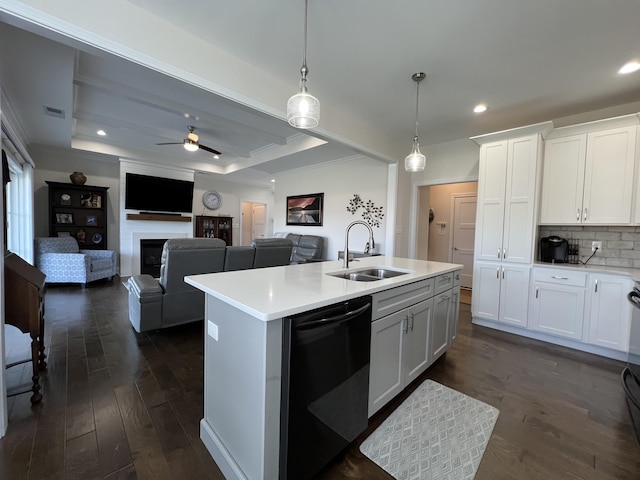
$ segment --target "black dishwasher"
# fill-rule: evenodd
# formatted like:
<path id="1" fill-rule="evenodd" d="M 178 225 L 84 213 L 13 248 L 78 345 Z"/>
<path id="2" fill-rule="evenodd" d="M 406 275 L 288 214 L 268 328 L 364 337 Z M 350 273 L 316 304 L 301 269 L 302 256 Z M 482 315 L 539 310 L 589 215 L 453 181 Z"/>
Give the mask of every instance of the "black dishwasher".
<path id="1" fill-rule="evenodd" d="M 283 332 L 282 393 L 280 441 L 280 479 L 304 480 L 313 477 L 331 460 L 348 446 L 368 426 L 368 401 L 371 323 L 371 297 L 367 296 L 324 307 L 284 319 Z"/>

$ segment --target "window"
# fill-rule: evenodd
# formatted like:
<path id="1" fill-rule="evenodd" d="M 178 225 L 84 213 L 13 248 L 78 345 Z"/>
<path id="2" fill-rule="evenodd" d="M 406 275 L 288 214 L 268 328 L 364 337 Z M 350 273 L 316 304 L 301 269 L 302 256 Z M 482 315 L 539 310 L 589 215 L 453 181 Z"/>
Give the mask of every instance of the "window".
<path id="1" fill-rule="evenodd" d="M 7 249 L 15 253 L 27 261 L 33 264 L 33 239 L 34 235 L 33 218 L 33 168 L 29 162 L 22 163 L 16 158 L 20 155 L 13 154 L 9 148 L 5 148 L 8 160 L 11 180 L 7 185 L 6 193 L 7 221 Z M 6 146 L 6 139 L 3 139 L 3 146 Z"/>

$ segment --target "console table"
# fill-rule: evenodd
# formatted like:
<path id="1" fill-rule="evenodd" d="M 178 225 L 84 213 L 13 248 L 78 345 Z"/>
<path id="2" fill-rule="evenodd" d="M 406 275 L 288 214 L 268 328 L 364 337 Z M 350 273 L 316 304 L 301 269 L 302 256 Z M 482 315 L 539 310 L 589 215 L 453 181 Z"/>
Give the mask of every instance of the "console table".
<path id="1" fill-rule="evenodd" d="M 6 252 L 4 259 L 5 285 L 5 323 L 16 327 L 24 333 L 29 333 L 31 338 L 31 358 L 11 363 L 6 366 L 8 368 L 28 362 L 32 362 L 32 385 L 30 389 L 13 392 L 9 396 L 25 393 L 32 391 L 31 402 L 34 404 L 40 402 L 42 398 L 40 391 L 39 376 L 40 371 L 46 369 L 46 365 L 44 349 L 44 309 L 45 275 L 13 252 Z"/>

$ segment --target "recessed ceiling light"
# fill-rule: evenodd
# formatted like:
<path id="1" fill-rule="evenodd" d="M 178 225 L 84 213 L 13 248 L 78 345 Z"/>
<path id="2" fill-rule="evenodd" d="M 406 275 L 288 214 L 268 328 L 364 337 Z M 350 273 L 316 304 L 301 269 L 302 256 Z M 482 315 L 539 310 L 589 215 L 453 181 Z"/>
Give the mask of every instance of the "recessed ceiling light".
<path id="1" fill-rule="evenodd" d="M 478 104 L 473 108 L 474 113 L 482 113 L 486 111 L 487 110 L 487 106 L 483 104 Z"/>
<path id="2" fill-rule="evenodd" d="M 96 135 L 102 136 L 106 136 L 106 132 L 103 130 L 101 129 L 96 132 L 98 134 Z"/>
<path id="3" fill-rule="evenodd" d="M 624 65 L 618 70 L 618 73 L 623 74 L 627 74 L 635 72 L 639 70 L 640 70 L 640 62 L 635 61 L 632 61 L 628 62 Z"/>

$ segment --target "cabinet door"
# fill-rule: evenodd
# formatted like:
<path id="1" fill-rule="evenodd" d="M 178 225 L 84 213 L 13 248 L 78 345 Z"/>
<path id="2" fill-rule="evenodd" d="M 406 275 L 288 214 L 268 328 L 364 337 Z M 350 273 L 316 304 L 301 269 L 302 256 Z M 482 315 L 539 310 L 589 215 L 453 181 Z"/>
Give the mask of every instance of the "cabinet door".
<path id="1" fill-rule="evenodd" d="M 586 151 L 586 134 L 570 136 L 546 140 L 543 167 L 541 198 L 540 223 L 545 224 L 574 224 L 581 223 L 582 201 L 584 178 L 584 162 Z"/>
<path id="2" fill-rule="evenodd" d="M 431 362 L 429 337 L 433 321 L 434 299 L 431 298 L 409 308 L 408 311 L 408 326 L 403 347 L 405 376 L 405 386 L 411 382 L 427 369 Z"/>
<path id="3" fill-rule="evenodd" d="M 585 288 L 551 283 L 535 282 L 533 290 L 531 328 L 538 331 L 582 341 L 584 309 Z"/>
<path id="4" fill-rule="evenodd" d="M 371 354 L 368 413 L 370 417 L 404 388 L 403 354 L 403 350 L 407 325 L 407 310 L 405 309 L 372 322 L 371 339 Z"/>
<path id="5" fill-rule="evenodd" d="M 629 328 L 632 312 L 632 306 L 627 299 L 627 293 L 634 287 L 630 279 L 615 275 L 591 274 L 589 285 L 590 308 L 589 317 L 588 343 L 623 351 L 628 350 Z"/>
<path id="6" fill-rule="evenodd" d="M 509 140 L 508 145 L 508 157 L 506 175 L 506 184 L 504 210 L 504 221 L 502 247 L 503 249 L 502 260 L 518 263 L 531 263 L 533 254 L 534 220 L 534 215 L 538 158 L 538 135 Z"/>
<path id="7" fill-rule="evenodd" d="M 497 263 L 483 262 L 475 262 L 474 266 L 473 283 L 472 308 L 472 316 L 489 320 L 498 321 L 499 317 L 500 295 L 500 285 L 501 265 Z"/>
<path id="8" fill-rule="evenodd" d="M 586 224 L 631 224 L 631 207 L 632 203 L 636 137 L 636 127 L 632 126 L 588 134 L 587 142 L 582 221 Z"/>
<path id="9" fill-rule="evenodd" d="M 449 290 L 434 297 L 434 313 L 431 326 L 429 338 L 431 347 L 431 364 L 446 351 L 449 345 L 449 336 L 448 325 L 451 317 L 452 301 L 452 291 Z"/>
<path id="10" fill-rule="evenodd" d="M 459 317 L 460 305 L 460 287 L 458 286 L 452 290 L 452 300 L 451 315 L 449 323 L 449 346 L 451 346 L 457 336 L 458 321 Z"/>
<path id="11" fill-rule="evenodd" d="M 499 321 L 501 322 L 523 327 L 527 327 L 528 311 L 528 302 L 530 279 L 530 268 L 516 265 L 503 264 L 501 270 Z"/>
<path id="12" fill-rule="evenodd" d="M 502 254 L 502 236 L 504 219 L 505 197 L 505 185 L 507 161 L 508 141 L 503 141 L 482 145 L 480 150 L 476 224 L 476 235 L 474 252 L 475 258 L 479 260 L 500 261 Z"/>

